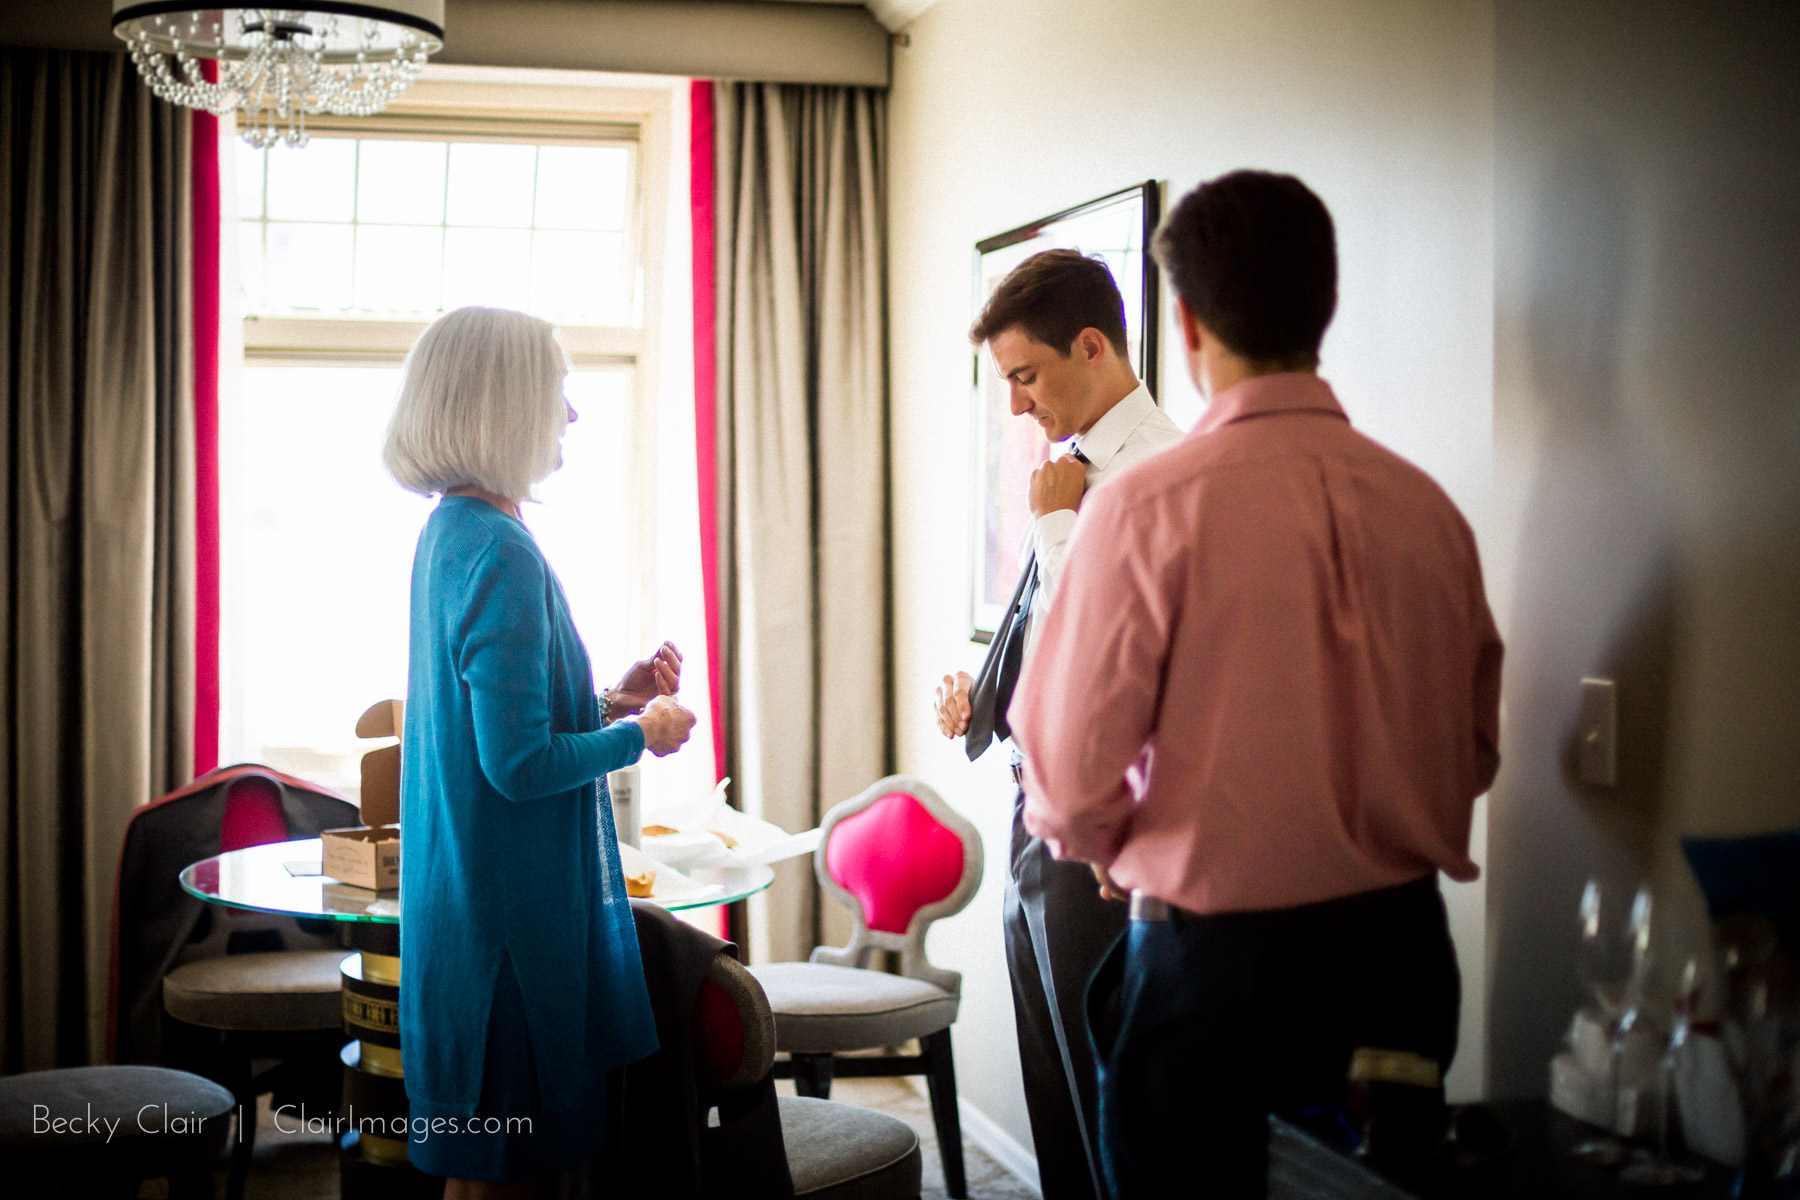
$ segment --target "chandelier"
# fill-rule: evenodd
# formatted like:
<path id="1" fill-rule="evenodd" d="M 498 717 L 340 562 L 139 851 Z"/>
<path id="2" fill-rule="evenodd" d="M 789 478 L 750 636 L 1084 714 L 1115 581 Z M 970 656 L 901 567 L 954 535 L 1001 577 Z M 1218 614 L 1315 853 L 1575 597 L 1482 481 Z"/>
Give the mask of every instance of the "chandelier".
<path id="1" fill-rule="evenodd" d="M 373 3 L 316 0 L 306 9 L 229 7 L 201 8 L 179 0 L 113 0 L 113 30 L 127 44 L 139 73 L 158 98 L 220 116 L 237 111 L 245 140 L 259 149 L 281 141 L 294 148 L 307 144 L 306 114 L 367 116 L 380 111 L 413 83 L 430 55 L 443 48 L 443 0 L 383 0 Z M 217 62 L 216 81 L 206 79 L 204 62 Z"/>

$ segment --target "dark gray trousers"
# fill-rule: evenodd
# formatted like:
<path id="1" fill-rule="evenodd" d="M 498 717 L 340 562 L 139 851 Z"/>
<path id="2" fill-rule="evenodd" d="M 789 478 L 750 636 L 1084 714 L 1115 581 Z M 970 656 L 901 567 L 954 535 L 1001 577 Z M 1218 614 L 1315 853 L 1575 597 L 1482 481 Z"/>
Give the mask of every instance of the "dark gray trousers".
<path id="1" fill-rule="evenodd" d="M 1044 1200 L 1103 1200 L 1106 1196 L 1099 1152 L 1098 1089 L 1095 1056 L 1085 1017 L 1085 996 L 1089 979 L 1128 924 L 1126 904 L 1102 900 L 1089 865 L 1055 860 L 1042 842 L 1023 829 L 1023 791 L 1015 796 L 1009 876 L 1004 905 L 1004 930 L 1027 1105 Z"/>

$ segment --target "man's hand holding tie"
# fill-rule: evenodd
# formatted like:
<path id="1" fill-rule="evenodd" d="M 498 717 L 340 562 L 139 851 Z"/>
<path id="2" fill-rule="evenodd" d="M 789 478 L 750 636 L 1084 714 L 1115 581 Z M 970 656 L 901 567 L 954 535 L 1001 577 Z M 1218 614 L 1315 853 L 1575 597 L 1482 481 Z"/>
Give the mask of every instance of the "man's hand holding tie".
<path id="1" fill-rule="evenodd" d="M 1086 488 L 1086 473 L 1083 461 L 1073 453 L 1041 464 L 1033 471 L 1029 481 L 1028 506 L 1034 517 L 1040 517 L 1049 512 L 1061 509 L 1078 510 Z"/>

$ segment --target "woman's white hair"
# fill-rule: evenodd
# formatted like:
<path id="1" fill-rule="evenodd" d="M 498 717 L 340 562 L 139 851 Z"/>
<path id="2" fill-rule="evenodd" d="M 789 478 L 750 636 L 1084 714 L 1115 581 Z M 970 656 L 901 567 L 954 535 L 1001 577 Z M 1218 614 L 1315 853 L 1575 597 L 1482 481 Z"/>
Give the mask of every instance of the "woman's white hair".
<path id="1" fill-rule="evenodd" d="M 427 495 L 473 484 L 514 501 L 530 497 L 533 486 L 557 468 L 568 409 L 561 388 L 569 363 L 550 323 L 519 311 L 468 306 L 443 314 L 422 333 L 406 359 L 399 398 L 389 428 L 382 458 L 388 470 L 405 489 Z"/>

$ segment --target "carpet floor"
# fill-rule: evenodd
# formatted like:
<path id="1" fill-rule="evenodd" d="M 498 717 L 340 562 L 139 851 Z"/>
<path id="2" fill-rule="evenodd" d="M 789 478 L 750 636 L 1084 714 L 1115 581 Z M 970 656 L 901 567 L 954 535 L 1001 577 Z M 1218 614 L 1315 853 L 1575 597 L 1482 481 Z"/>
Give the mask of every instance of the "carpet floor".
<path id="1" fill-rule="evenodd" d="M 265 1095 L 260 1104 L 255 1150 L 246 1188 L 246 1200 L 336 1200 L 339 1194 L 337 1157 L 333 1136 L 328 1132 L 310 1132 L 277 1129 Z M 927 1100 L 903 1079 L 840 1079 L 834 1083 L 832 1099 L 885 1112 L 912 1125 L 920 1137 L 922 1161 L 922 1200 L 945 1200 L 942 1166 Z M 1038 1191 L 998 1164 L 964 1136 L 965 1171 L 971 1200 L 1037 1200 Z M 163 1180 L 147 1182 L 139 1193 L 140 1200 L 163 1200 L 168 1195 Z M 222 1161 L 215 1173 L 215 1197 L 224 1200 L 226 1173 Z M 776 1087 L 784 1094 L 793 1094 L 791 1082 L 779 1081 Z"/>

